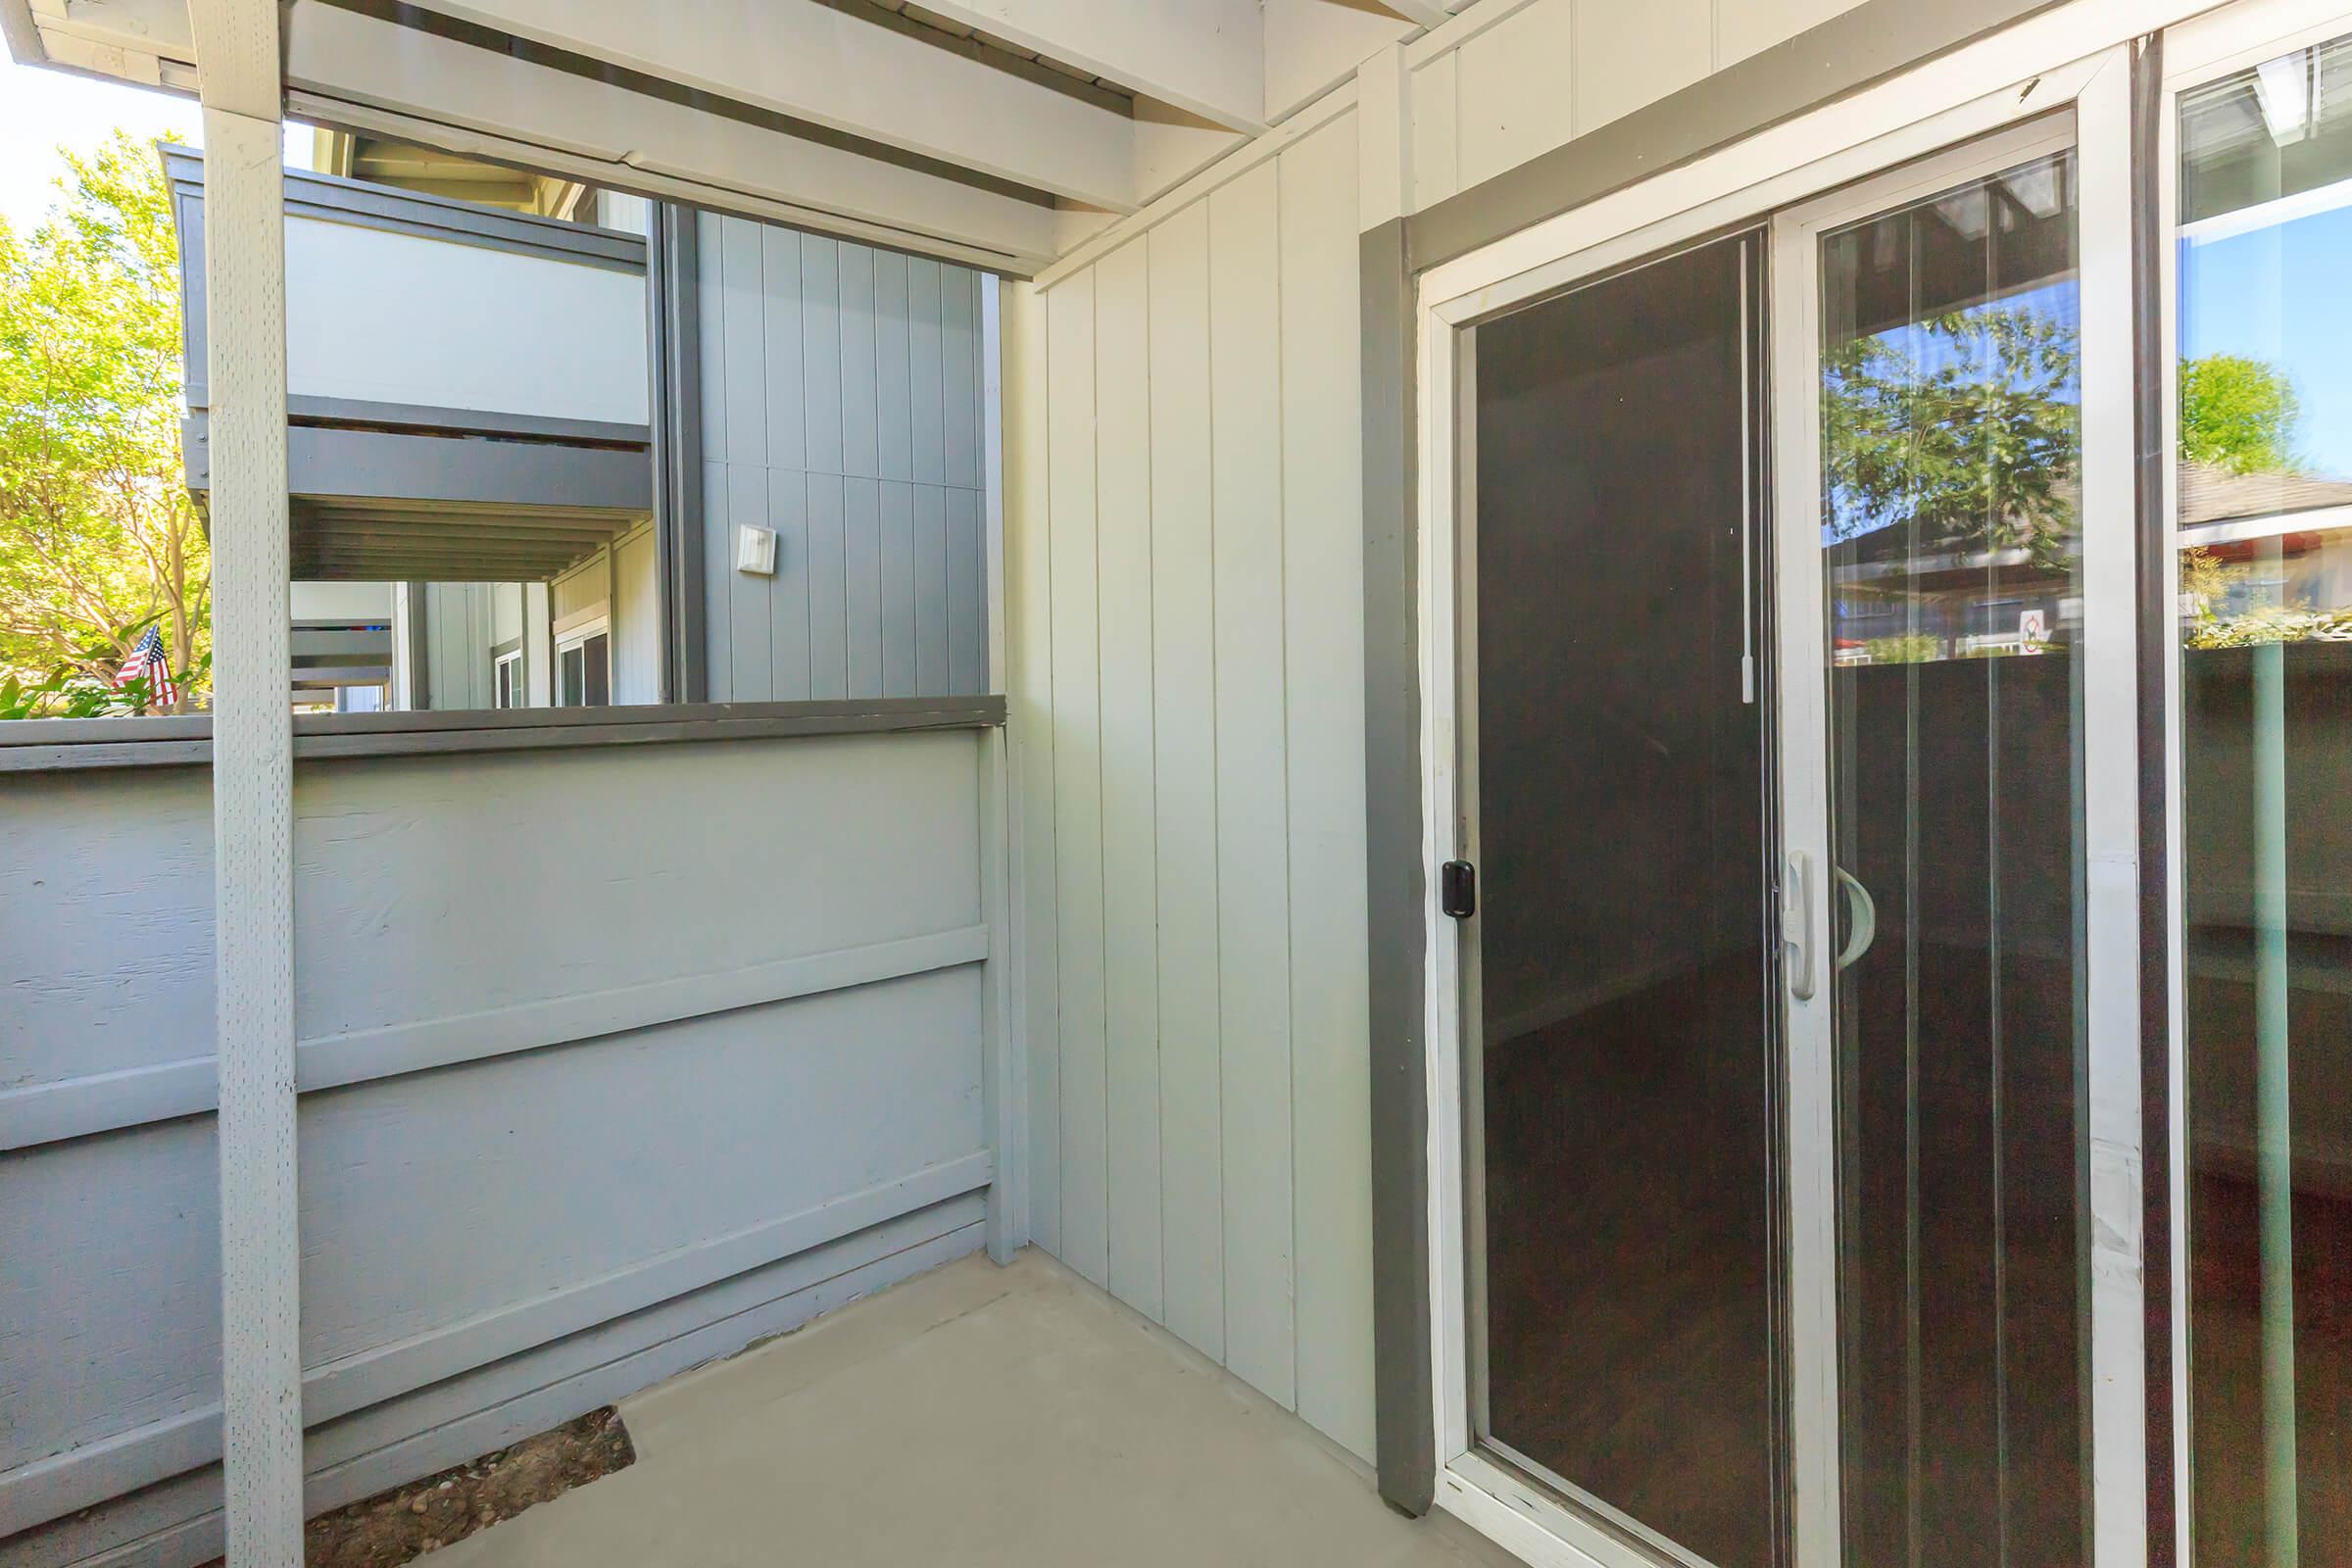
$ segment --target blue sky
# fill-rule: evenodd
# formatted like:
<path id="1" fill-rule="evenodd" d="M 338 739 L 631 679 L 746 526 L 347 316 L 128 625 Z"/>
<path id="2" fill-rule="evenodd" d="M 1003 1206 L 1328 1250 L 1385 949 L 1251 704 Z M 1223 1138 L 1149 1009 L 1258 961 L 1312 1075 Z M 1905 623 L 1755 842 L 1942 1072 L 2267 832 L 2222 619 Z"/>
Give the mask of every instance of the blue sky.
<path id="1" fill-rule="evenodd" d="M 2314 472 L 2330 477 L 2352 477 L 2352 207 L 2341 207 L 2241 234 L 2182 242 L 2180 352 L 2184 359 L 2229 352 L 2267 362 L 2286 371 L 2301 399 L 2302 413 L 2295 442 L 2298 454 Z"/>
<path id="2" fill-rule="evenodd" d="M 36 223 L 51 202 L 54 178 L 64 170 L 56 148 L 62 143 L 81 150 L 94 145 L 120 124 L 150 140 L 174 131 L 200 146 L 200 112 L 193 100 L 50 70 L 17 65 L 0 52 L 0 214 L 21 228 Z M 308 168 L 310 131 L 289 126 L 289 146 L 296 166 Z"/>

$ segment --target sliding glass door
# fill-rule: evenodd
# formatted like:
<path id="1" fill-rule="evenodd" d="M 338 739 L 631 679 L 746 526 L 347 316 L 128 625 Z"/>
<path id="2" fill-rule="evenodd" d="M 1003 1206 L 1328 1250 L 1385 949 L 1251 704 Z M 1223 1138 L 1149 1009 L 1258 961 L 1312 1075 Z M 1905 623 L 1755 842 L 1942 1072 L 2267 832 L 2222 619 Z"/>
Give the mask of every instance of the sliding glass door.
<path id="1" fill-rule="evenodd" d="M 2090 225 L 2129 211 L 2129 57 L 2113 50 L 1997 89 L 1941 125 L 1865 139 L 1788 174 L 1743 165 L 1709 203 L 1563 229 L 1556 255 L 1517 246 L 1425 285 L 1433 527 L 1424 565 L 1431 865 L 1434 1311 L 1442 1500 L 1528 1550 L 1530 1529 L 1606 1567 L 2044 1568 L 2122 1560 L 2144 1539 L 2144 1500 L 2116 1488 L 2145 1470 L 2139 1270 L 2138 799 L 2130 244 Z"/>
<path id="2" fill-rule="evenodd" d="M 1776 1213 L 1777 1028 L 1767 942 L 1766 710 L 1755 683 L 1759 606 L 1753 434 L 1761 429 L 1760 235 L 1749 233 L 1653 260 L 1476 326 L 1467 419 L 1475 424 L 1475 526 L 1464 539 L 1464 607 L 1478 630 L 1464 679 L 1465 769 L 1479 899 L 1465 928 L 1473 1181 L 1478 1427 L 1490 1449 L 1580 1504 L 1642 1551 L 1677 1561 L 1764 1568 L 1776 1559 L 1780 1469 Z"/>
<path id="3" fill-rule="evenodd" d="M 1966 1541 L 1968 1561 L 2004 1566 L 2084 1559 L 2084 1125 L 2082 307 L 2073 125 L 2061 121 L 1886 178 L 1782 221 L 1782 295 L 1806 337 L 1784 363 L 1810 368 L 1788 394 L 1812 410 L 1783 440 L 1811 505 L 1784 514 L 1784 572 L 1804 573 L 1808 610 L 1790 617 L 1783 677 L 1794 710 L 1784 766 L 1808 773 L 1806 807 L 1791 823 L 1788 879 L 1798 893 L 1788 984 L 1808 1044 L 1806 1092 L 1833 1103 L 1836 1354 L 1844 1561 L 1857 1564 L 1933 1564 Z"/>

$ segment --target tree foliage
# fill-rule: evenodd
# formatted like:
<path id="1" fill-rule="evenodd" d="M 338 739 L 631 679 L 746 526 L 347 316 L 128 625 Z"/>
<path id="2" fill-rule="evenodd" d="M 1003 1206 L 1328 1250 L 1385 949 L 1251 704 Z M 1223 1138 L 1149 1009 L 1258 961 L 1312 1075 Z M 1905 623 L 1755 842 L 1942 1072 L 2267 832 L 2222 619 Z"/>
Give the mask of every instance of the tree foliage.
<path id="1" fill-rule="evenodd" d="M 1833 543 L 1852 540 L 1882 529 L 1899 528 L 1888 543 L 1902 549 L 2026 550 L 2035 567 L 2064 570 L 2075 531 L 2080 470 L 2080 341 L 2072 321 L 2024 304 L 1948 313 L 1924 319 L 1902 334 L 1858 335 L 1828 350 L 1824 366 L 1825 517 Z"/>
<path id="2" fill-rule="evenodd" d="M 2275 367 L 2243 355 L 2216 354 L 2181 362 L 2180 378 L 2180 451 L 2183 461 L 2217 466 L 2237 474 L 2295 471 L 2294 437 L 2300 415 L 2300 400 L 2289 378 Z"/>
<path id="3" fill-rule="evenodd" d="M 181 687 L 180 708 L 197 706 L 210 639 L 210 548 L 184 482 L 178 429 L 183 408 L 178 273 L 167 180 L 153 148 L 121 131 L 85 155 L 61 148 L 67 167 L 48 217 L 26 233 L 0 218 L 0 678 L 16 677 L 15 693 L 82 692 L 111 680 L 146 624 L 158 624 Z M 28 711 L 66 711 L 74 704 L 61 697 Z"/>

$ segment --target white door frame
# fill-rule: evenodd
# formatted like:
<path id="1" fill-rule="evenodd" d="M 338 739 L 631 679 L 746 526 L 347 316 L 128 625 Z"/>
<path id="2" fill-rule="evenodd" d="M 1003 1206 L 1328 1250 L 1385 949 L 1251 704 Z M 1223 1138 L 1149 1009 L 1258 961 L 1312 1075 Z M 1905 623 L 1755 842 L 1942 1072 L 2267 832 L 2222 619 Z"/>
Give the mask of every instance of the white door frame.
<path id="1" fill-rule="evenodd" d="M 2146 1553 L 2144 1304 L 2140 1282 L 2141 1183 L 2137 862 L 2137 530 L 2127 61 L 2097 71 L 2075 102 L 2075 114 L 2012 127 L 1785 212 L 1774 220 L 1773 310 L 1776 403 L 1775 460 L 1780 644 L 1780 781 L 1785 865 L 1809 865 L 1809 877 L 1783 872 L 1805 900 L 1799 917 L 1815 937 L 1810 996 L 1784 989 L 1792 1091 L 1789 1134 L 1794 1457 L 1801 1538 L 1820 1549 L 1800 1562 L 1838 1563 L 1837 1212 L 1835 966 L 1827 956 L 1836 896 L 1828 787 L 1828 729 L 1818 400 L 1792 391 L 1820 385 L 1820 238 L 1832 230 L 2057 150 L 2077 148 L 2081 327 L 2082 688 L 2082 777 L 2087 1037 L 2091 1396 L 2094 1551 L 2099 1562 L 2139 1560 Z"/>
<path id="2" fill-rule="evenodd" d="M 1424 874 L 1433 889 L 1460 832 L 1457 512 L 1466 513 L 1455 463 L 1463 394 L 1462 327 L 1629 262 L 1750 221 L 1943 149 L 2072 106 L 2079 129 L 2084 352 L 2085 619 L 2125 613 L 2122 649 L 2086 670 L 2086 764 L 2105 776 L 2136 748 L 2136 647 L 2132 635 L 2132 554 L 2130 40 L 2201 8 L 2183 0 L 2079 0 L 1426 272 L 1419 281 L 1417 380 L 1421 390 L 1419 596 Z M 2092 1120 L 2094 1552 L 2102 1568 L 2145 1561 L 2145 1415 L 2138 1239 L 2140 1231 L 2135 794 L 2105 804 L 2089 840 Z M 1426 907 L 1426 1032 L 1436 1502 L 1541 1568 L 1624 1568 L 1647 1560 L 1607 1531 L 1478 1451 L 1470 1429 L 1459 930 L 1431 904 Z M 1835 1448 L 1808 1461 L 1800 1446 L 1795 1478 L 1799 1565 L 1832 1568 L 1839 1562 Z M 1795 1369 L 1798 1421 L 1836 1420 L 1835 1357 L 1817 1351 Z M 1831 1226 L 1817 1193 L 1794 1214 Z M 1817 928 L 1826 932 L 1826 887 L 1815 888 Z M 1822 1131 L 1790 1127 L 1791 1166 L 1803 1138 Z"/>

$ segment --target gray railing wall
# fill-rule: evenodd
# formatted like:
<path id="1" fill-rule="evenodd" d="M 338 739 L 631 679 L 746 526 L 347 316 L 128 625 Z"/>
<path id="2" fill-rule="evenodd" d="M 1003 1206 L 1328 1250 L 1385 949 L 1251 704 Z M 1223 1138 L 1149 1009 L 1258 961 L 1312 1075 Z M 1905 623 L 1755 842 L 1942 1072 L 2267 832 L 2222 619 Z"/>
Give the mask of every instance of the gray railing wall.
<path id="1" fill-rule="evenodd" d="M 295 799 L 303 1361 L 311 1509 L 332 1506 L 502 1446 L 981 1243 L 993 1159 L 984 1119 L 980 767 L 993 736 L 962 730 L 297 762 Z M 220 1285 L 211 1052 L 214 1026 L 210 774 L 199 765 L 0 774 L 0 1566 L 105 1561 L 183 1568 L 220 1552 Z"/>
<path id="2" fill-rule="evenodd" d="M 702 214 L 696 238 L 695 318 L 699 361 L 709 698 L 719 702 L 977 694 L 988 689 L 982 438 L 982 273 L 739 218 Z M 736 570 L 736 534 L 746 524 L 778 534 L 772 577 Z"/>

